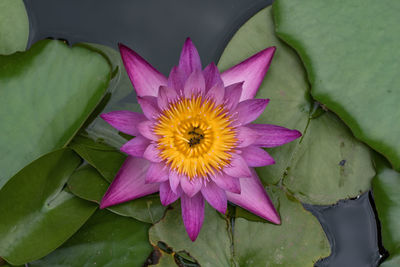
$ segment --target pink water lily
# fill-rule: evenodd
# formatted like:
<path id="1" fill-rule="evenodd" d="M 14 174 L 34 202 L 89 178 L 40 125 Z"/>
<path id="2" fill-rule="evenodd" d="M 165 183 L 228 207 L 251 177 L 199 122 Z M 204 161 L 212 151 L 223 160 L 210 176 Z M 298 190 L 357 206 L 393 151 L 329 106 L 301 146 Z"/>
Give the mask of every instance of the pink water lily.
<path id="1" fill-rule="evenodd" d="M 180 198 L 183 221 L 190 239 L 194 241 L 197 237 L 203 224 L 205 200 L 219 212 L 226 213 L 227 201 L 242 207 L 259 216 L 276 224 L 280 224 L 280 218 L 253 168 L 274 164 L 274 159 L 262 148 L 283 145 L 301 136 L 300 132 L 269 124 L 250 124 L 262 114 L 268 103 L 269 99 L 253 99 L 269 67 L 275 48 L 271 47 L 263 50 L 221 74 L 213 62 L 203 70 L 198 52 L 189 37 L 183 47 L 178 66 L 171 69 L 168 79 L 136 53 L 124 45 L 120 45 L 121 56 L 131 81 L 136 91 L 143 114 L 129 111 L 114 111 L 100 116 L 119 131 L 136 137 L 122 146 L 121 150 L 129 155 L 102 199 L 100 207 L 104 208 L 158 192 L 163 205 L 168 205 Z"/>

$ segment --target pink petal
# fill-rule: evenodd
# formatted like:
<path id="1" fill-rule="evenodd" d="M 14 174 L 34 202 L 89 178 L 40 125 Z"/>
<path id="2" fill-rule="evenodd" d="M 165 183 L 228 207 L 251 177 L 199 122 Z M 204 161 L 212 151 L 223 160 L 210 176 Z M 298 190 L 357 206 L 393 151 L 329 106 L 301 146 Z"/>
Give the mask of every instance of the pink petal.
<path id="1" fill-rule="evenodd" d="M 214 182 L 210 181 L 203 188 L 202 186 L 201 192 L 206 201 L 213 207 L 217 210 L 223 214 L 225 214 L 227 207 L 227 199 L 225 191 L 218 187 Z"/>
<path id="2" fill-rule="evenodd" d="M 256 131 L 260 136 L 253 145 L 264 147 L 274 147 L 282 145 L 292 141 L 302 136 L 300 132 L 296 130 L 291 130 L 280 126 L 267 124 L 249 124 L 248 127 Z"/>
<path id="3" fill-rule="evenodd" d="M 239 178 L 233 177 L 228 175 L 224 173 L 217 173 L 214 175 L 210 176 L 213 181 L 214 181 L 216 185 L 225 190 L 231 192 L 240 194 L 241 191 Z"/>
<path id="4" fill-rule="evenodd" d="M 250 100 L 246 100 L 239 103 L 235 111 L 237 114 L 237 121 L 244 125 L 245 125 L 253 121 L 259 117 L 262 113 L 266 107 L 269 101 L 269 99 L 248 99 Z"/>
<path id="5" fill-rule="evenodd" d="M 143 157 L 143 155 L 145 151 L 149 145 L 151 141 L 144 137 L 139 135 L 126 143 L 120 148 L 121 151 L 128 154 L 132 156 L 139 157 Z"/>
<path id="6" fill-rule="evenodd" d="M 158 106 L 160 110 L 164 110 L 168 108 L 170 102 L 177 98 L 177 92 L 173 89 L 169 87 L 163 86 L 161 86 L 159 90 L 158 99 L 157 97 L 158 105 Z"/>
<path id="7" fill-rule="evenodd" d="M 159 72 L 138 54 L 129 48 L 121 44 L 119 44 L 120 53 L 125 67 L 135 90 L 138 96 L 157 96 L 158 90 L 161 85 L 166 85 L 167 81 L 166 77 Z"/>
<path id="8" fill-rule="evenodd" d="M 224 87 L 219 71 L 216 65 L 212 62 L 203 70 L 203 74 L 205 79 L 206 91 L 207 93 L 212 87 L 216 86 L 220 87 Z"/>
<path id="9" fill-rule="evenodd" d="M 138 97 L 138 102 L 140 105 L 143 111 L 145 116 L 150 120 L 154 120 L 159 116 L 160 112 L 160 111 L 158 107 L 157 98 L 152 96 L 146 96 L 142 97 Z"/>
<path id="10" fill-rule="evenodd" d="M 191 180 L 189 180 L 189 178 L 185 176 L 182 176 L 180 180 L 180 184 L 182 188 L 186 195 L 187 195 L 190 197 L 192 197 L 200 191 L 203 185 L 202 180 L 199 178 L 195 178 Z"/>
<path id="11" fill-rule="evenodd" d="M 250 167 L 258 167 L 275 164 L 275 162 L 273 158 L 263 149 L 259 147 L 255 146 L 247 146 L 249 147 L 242 148 L 241 151 L 242 151 L 241 155 Z"/>
<path id="12" fill-rule="evenodd" d="M 238 140 L 237 148 L 238 147 L 246 147 L 254 143 L 259 136 L 259 134 L 255 131 L 250 128 L 242 126 L 237 128 L 236 131 L 237 134 L 236 137 Z"/>
<path id="13" fill-rule="evenodd" d="M 221 77 L 226 87 L 227 86 L 236 83 L 244 81 L 243 87 L 243 91 L 240 99 L 241 101 L 253 98 L 256 94 L 259 88 L 270 65 L 273 56 L 275 51 L 275 47 L 270 47 L 261 51 L 251 57 L 236 65 L 221 74 Z"/>
<path id="14" fill-rule="evenodd" d="M 135 136 L 139 134 L 137 127 L 138 124 L 143 121 L 147 119 L 146 118 L 142 113 L 140 113 L 124 110 L 120 111 L 113 111 L 108 113 L 104 113 L 99 116 L 103 119 L 113 127 L 122 132 L 130 135 Z"/>
<path id="15" fill-rule="evenodd" d="M 179 65 L 178 67 L 183 76 L 184 80 L 188 78 L 190 74 L 196 71 L 201 71 L 202 68 L 201 63 L 200 57 L 196 48 L 192 42 L 190 38 L 187 38 L 184 45 L 180 56 Z"/>
<path id="16" fill-rule="evenodd" d="M 156 141 L 159 139 L 157 135 L 153 132 L 154 122 L 147 120 L 142 122 L 138 125 L 138 129 L 141 135 L 142 135 L 146 138 L 151 140 Z"/>
<path id="17" fill-rule="evenodd" d="M 175 193 L 179 192 L 177 190 L 178 186 L 180 183 L 181 178 L 179 174 L 178 173 L 174 171 L 170 171 L 169 179 L 171 190 Z"/>
<path id="18" fill-rule="evenodd" d="M 237 155 L 233 155 L 232 159 L 229 166 L 225 167 L 223 171 L 230 176 L 241 178 L 245 177 L 249 177 L 251 176 L 251 172 L 247 164 L 243 158 L 239 155 L 235 154 Z"/>
<path id="19" fill-rule="evenodd" d="M 143 154 L 143 157 L 148 160 L 152 162 L 158 163 L 162 161 L 162 160 L 159 156 L 159 151 L 155 144 L 150 144 L 146 149 Z"/>
<path id="20" fill-rule="evenodd" d="M 204 217 L 204 200 L 201 194 L 196 194 L 195 196 L 191 197 L 182 194 L 181 199 L 182 218 L 187 232 L 191 240 L 195 241 L 199 233 L 203 223 Z"/>
<path id="21" fill-rule="evenodd" d="M 180 197 L 181 193 L 179 189 L 179 192 L 177 194 L 172 191 L 170 186 L 169 182 L 164 182 L 160 184 L 160 190 L 159 188 L 160 194 L 160 198 L 162 205 L 167 206 L 171 204 L 177 200 Z"/>
<path id="22" fill-rule="evenodd" d="M 206 99 L 210 99 L 214 101 L 215 105 L 217 106 L 223 103 L 224 99 L 225 90 L 224 87 L 221 87 L 217 85 L 214 85 L 206 94 Z"/>
<path id="23" fill-rule="evenodd" d="M 147 160 L 139 158 L 133 157 L 128 157 L 117 174 L 116 177 L 106 192 L 100 204 L 101 209 L 128 201 L 148 195 L 157 192 L 159 189 L 159 184 L 145 184 L 145 176 L 150 164 Z"/>
<path id="24" fill-rule="evenodd" d="M 272 203 L 267 194 L 256 173 L 253 169 L 252 172 L 252 177 L 248 179 L 240 179 L 241 187 L 241 193 L 237 194 L 228 192 L 226 192 L 228 200 L 233 203 L 263 218 L 276 224 L 280 224 L 280 218 Z"/>
<path id="25" fill-rule="evenodd" d="M 167 181 L 169 178 L 169 170 L 165 164 L 161 162 L 162 163 L 151 163 L 146 175 L 145 182 L 148 183 L 158 183 Z"/>
<path id="26" fill-rule="evenodd" d="M 184 94 L 186 98 L 190 98 L 194 95 L 203 94 L 205 91 L 205 84 L 204 77 L 201 71 L 194 71 L 188 78 L 185 83 L 184 90 Z"/>
<path id="27" fill-rule="evenodd" d="M 225 87 L 225 108 L 229 110 L 234 110 L 237 106 L 239 102 L 242 92 L 243 81 L 239 83 L 236 83 Z"/>
<path id="28" fill-rule="evenodd" d="M 178 94 L 181 92 L 183 92 L 184 84 L 184 78 L 182 74 L 177 66 L 174 66 L 171 70 L 171 71 L 168 78 L 168 87 L 174 89 Z"/>

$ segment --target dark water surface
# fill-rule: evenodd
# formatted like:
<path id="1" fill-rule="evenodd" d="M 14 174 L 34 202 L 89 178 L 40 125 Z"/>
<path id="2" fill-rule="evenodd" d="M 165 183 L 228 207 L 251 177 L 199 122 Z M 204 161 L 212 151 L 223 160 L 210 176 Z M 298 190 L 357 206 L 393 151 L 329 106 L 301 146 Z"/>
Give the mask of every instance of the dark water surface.
<path id="1" fill-rule="evenodd" d="M 29 46 L 42 39 L 49 38 L 65 39 L 71 44 L 79 42 L 88 42 L 101 44 L 117 48 L 117 43 L 121 42 L 135 50 L 155 66 L 159 70 L 167 76 L 172 66 L 177 64 L 182 45 L 186 37 L 190 36 L 196 45 L 204 63 L 217 62 L 229 40 L 241 25 L 261 9 L 271 4 L 272 0 L 148 0 L 120 0 L 116 1 L 106 0 L 25 0 L 30 22 Z M 336 206 L 319 206 L 305 205 L 320 221 L 330 241 L 332 249 L 332 255 L 316 264 L 316 266 L 365 267 L 378 265 L 380 258 L 379 233 L 373 205 L 372 194 L 368 192 L 353 200 L 340 201 Z"/>

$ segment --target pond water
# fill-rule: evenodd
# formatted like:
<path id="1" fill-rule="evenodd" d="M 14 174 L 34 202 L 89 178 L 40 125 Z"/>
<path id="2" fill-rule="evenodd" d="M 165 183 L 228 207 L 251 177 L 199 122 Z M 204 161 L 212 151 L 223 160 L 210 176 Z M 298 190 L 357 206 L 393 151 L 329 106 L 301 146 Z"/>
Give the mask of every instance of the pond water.
<path id="1" fill-rule="evenodd" d="M 116 48 L 118 42 L 124 43 L 136 51 L 148 60 L 159 70 L 167 76 L 171 67 L 177 63 L 182 44 L 186 37 L 190 36 L 199 50 L 204 63 L 217 62 L 230 39 L 240 26 L 261 9 L 271 4 L 270 0 L 204 0 L 200 1 L 190 0 L 149 0 L 145 1 L 135 0 L 121 0 L 117 1 L 101 0 L 25 0 L 30 22 L 29 46 L 41 39 L 48 38 L 65 39 L 68 43 L 87 42 L 101 44 Z M 332 206 L 319 206 L 305 205 L 319 220 L 327 235 L 332 247 L 332 255 L 316 264 L 316 266 L 349 266 L 354 267 L 377 266 L 385 252 L 380 244 L 379 225 L 375 215 L 372 193 L 368 192 L 355 199 L 342 201 Z"/>

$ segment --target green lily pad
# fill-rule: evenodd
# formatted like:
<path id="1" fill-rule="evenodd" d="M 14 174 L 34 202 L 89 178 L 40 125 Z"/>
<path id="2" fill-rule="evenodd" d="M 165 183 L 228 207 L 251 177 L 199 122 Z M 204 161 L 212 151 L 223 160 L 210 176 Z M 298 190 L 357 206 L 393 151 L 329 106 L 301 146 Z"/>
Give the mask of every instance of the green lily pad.
<path id="1" fill-rule="evenodd" d="M 106 59 L 96 52 L 77 46 L 71 48 L 60 41 L 45 40 L 35 44 L 29 51 L 6 56 L 0 56 L 0 122 L 2 133 L 0 137 L 0 167 L 2 171 L 0 175 L 0 188 L 13 175 L 24 166 L 42 155 L 67 144 L 81 126 L 102 97 L 110 78 L 110 68 Z"/>
<path id="2" fill-rule="evenodd" d="M 381 225 L 381 232 L 383 245 L 389 252 L 390 256 L 388 260 L 384 262 L 381 266 L 399 266 L 400 260 L 400 199 L 400 173 L 397 172 L 389 167 L 381 160 L 377 160 L 377 174 L 372 183 L 373 187 L 373 192 L 377 211 Z"/>
<path id="3" fill-rule="evenodd" d="M 268 190 L 269 194 L 274 196 L 275 202 L 275 206 L 279 207 L 279 211 L 282 219 L 282 225 L 275 225 L 270 223 L 254 222 L 241 218 L 235 219 L 234 236 L 234 253 L 240 266 L 313 266 L 314 263 L 321 258 L 326 257 L 330 254 L 330 246 L 324 232 L 317 219 L 309 212 L 305 210 L 300 202 L 276 187 L 273 187 Z"/>
<path id="4" fill-rule="evenodd" d="M 306 211 L 298 200 L 276 187 L 271 187 L 268 192 L 282 217 L 282 225 L 275 225 L 270 223 L 254 222 L 241 218 L 235 218 L 232 231 L 232 221 L 206 205 L 204 224 L 196 241 L 192 243 L 187 235 L 181 219 L 179 205 L 174 205 L 174 209 L 167 212 L 165 217 L 151 228 L 149 233 L 151 245 L 156 246 L 161 242 L 166 243 L 175 253 L 185 251 L 196 260 L 200 266 L 273 266 L 281 264 L 283 266 L 307 266 L 330 254 L 330 248 L 329 243 L 319 222 L 310 212 Z"/>
<path id="5" fill-rule="evenodd" d="M 125 160 L 126 156 L 118 150 L 103 143 L 98 143 L 87 137 L 82 136 L 78 135 L 70 142 L 69 147 L 71 148 L 100 172 L 103 177 L 109 182 L 113 181 L 118 171 Z"/>
<path id="6" fill-rule="evenodd" d="M 317 107 L 309 96 L 309 85 L 301 62 L 294 51 L 275 36 L 273 19 L 270 6 L 254 16 L 239 29 L 226 48 L 219 63 L 219 67 L 223 70 L 245 59 L 251 55 L 269 46 L 276 46 L 276 51 L 269 70 L 257 94 L 257 98 L 267 98 L 271 100 L 265 111 L 256 122 L 275 124 L 294 129 L 300 130 L 303 134 L 302 138 L 280 147 L 266 150 L 274 157 L 277 164 L 256 169 L 264 184 L 276 184 L 282 180 L 289 190 L 301 201 L 312 204 L 332 204 L 342 199 L 356 196 L 370 188 L 370 181 L 375 175 L 369 149 L 363 144 L 355 139 L 345 125 L 338 120 L 336 116 Z"/>
<path id="7" fill-rule="evenodd" d="M 94 49 L 108 58 L 112 65 L 113 72 L 113 76 L 108 89 L 110 96 L 109 100 L 101 111 L 101 113 L 105 113 L 117 110 L 128 110 L 143 113 L 137 101 L 135 92 L 124 66 L 119 51 L 103 45 L 93 44 L 85 44 L 89 48 Z M 98 116 L 85 127 L 84 131 L 87 136 L 96 141 L 100 140 L 105 143 L 115 148 L 119 149 L 126 141 L 127 135 L 121 133 Z"/>
<path id="8" fill-rule="evenodd" d="M 221 266 L 230 266 L 231 261 L 233 260 L 230 247 L 231 243 L 230 236 L 227 228 L 228 223 L 224 217 L 219 214 L 213 209 L 206 204 L 204 222 L 201 232 L 195 242 L 192 242 L 187 235 L 181 216 L 181 209 L 179 204 L 174 204 L 171 210 L 168 210 L 165 217 L 161 221 L 150 228 L 149 235 L 150 241 L 153 246 L 157 246 L 159 242 L 165 243 L 169 247 L 176 253 L 182 252 L 186 252 L 197 261 L 202 266 L 211 266 L 216 267 Z"/>
<path id="9" fill-rule="evenodd" d="M 33 267 L 46 266 L 68 267 L 77 266 L 116 266 L 121 267 L 142 266 L 151 252 L 152 248 L 148 241 L 147 233 L 149 225 L 135 220 L 131 218 L 122 217 L 105 210 L 99 210 L 91 217 L 81 229 L 59 248 L 52 253 L 40 260 L 28 264 Z"/>
<path id="10" fill-rule="evenodd" d="M 25 50 L 27 45 L 29 33 L 29 22 L 25 7 L 23 0 L 2 0 L 0 3 L 0 54 L 4 55 L 11 54 L 17 51 L 21 51 Z"/>
<path id="11" fill-rule="evenodd" d="M 109 185 L 109 184 L 100 174 L 96 169 L 89 165 L 85 165 L 76 171 L 71 177 L 68 182 L 68 187 L 72 193 L 81 198 L 99 204 Z M 141 198 L 125 203 L 107 208 L 109 210 L 119 215 L 131 217 L 144 222 L 155 223 L 161 219 L 164 214 L 166 208 L 161 203 L 158 194 L 156 195 L 152 195 Z"/>
<path id="12" fill-rule="evenodd" d="M 78 230 L 93 213 L 96 209 L 96 205 L 78 198 L 62 189 L 71 174 L 82 161 L 71 149 L 62 149 L 43 156 L 27 166 L 15 175 L 0 191 L 0 212 L 1 216 L 0 231 L 0 256 L 13 265 L 22 264 L 43 257 L 63 243 Z"/>
<path id="13" fill-rule="evenodd" d="M 400 79 L 398 72 L 400 65 L 400 52 L 398 48 L 400 41 L 400 36 L 398 32 L 400 2 L 389 0 L 380 1 L 368 0 L 350 0 L 345 2 L 335 1 L 324 2 L 317 0 L 307 0 L 300 3 L 289 0 L 279 0 L 274 3 L 274 14 L 276 22 L 276 30 L 279 37 L 296 49 L 305 64 L 312 87 L 312 95 L 321 102 L 340 116 L 351 129 L 357 138 L 363 141 L 379 152 L 386 156 L 396 169 L 400 171 L 400 143 L 398 139 L 400 132 L 400 125 L 398 121 L 400 110 L 398 106 L 400 99 L 399 87 Z"/>

